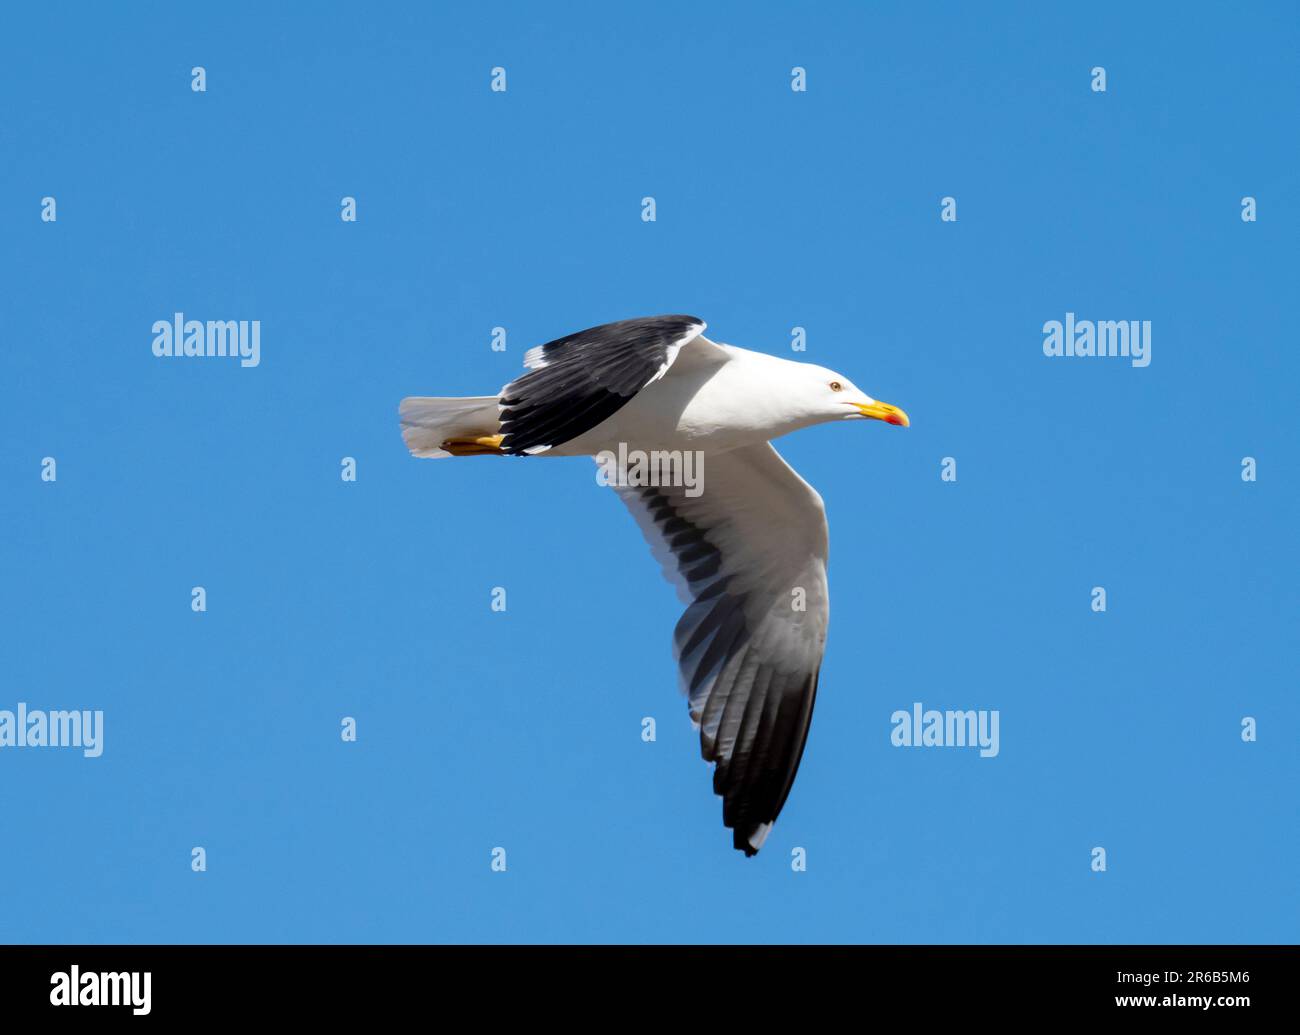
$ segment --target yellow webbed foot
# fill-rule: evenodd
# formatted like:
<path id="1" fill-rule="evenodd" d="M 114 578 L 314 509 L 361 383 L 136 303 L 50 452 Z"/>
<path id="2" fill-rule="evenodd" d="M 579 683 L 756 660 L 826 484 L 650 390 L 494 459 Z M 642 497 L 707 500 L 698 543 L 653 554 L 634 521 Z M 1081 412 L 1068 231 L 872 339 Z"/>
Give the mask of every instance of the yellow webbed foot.
<path id="1" fill-rule="evenodd" d="M 454 438 L 444 441 L 441 445 L 442 449 L 454 456 L 495 455 L 505 455 L 500 446 L 505 436 L 499 435 L 469 438 Z"/>

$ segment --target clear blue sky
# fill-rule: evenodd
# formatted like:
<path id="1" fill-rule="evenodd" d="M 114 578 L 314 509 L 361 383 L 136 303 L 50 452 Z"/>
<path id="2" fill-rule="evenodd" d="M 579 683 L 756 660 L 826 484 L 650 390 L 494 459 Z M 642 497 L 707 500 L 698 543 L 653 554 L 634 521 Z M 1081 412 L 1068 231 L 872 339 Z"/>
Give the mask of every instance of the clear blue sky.
<path id="1" fill-rule="evenodd" d="M 1300 35 L 1293 3 L 1210 9 L 1128 4 L 962 6 L 757 4 L 342 6 L 301 15 L 267 4 L 200 10 L 164 4 L 11 9 L 0 47 L 0 228 L 5 289 L 0 375 L 0 707 L 104 709 L 105 753 L 0 748 L 0 941 L 1295 941 L 1298 833 L 1296 261 Z M 833 618 L 810 741 L 792 796 L 763 853 L 748 862 L 733 850 L 679 694 L 669 644 L 679 607 L 630 518 L 584 460 L 416 462 L 402 448 L 395 405 L 404 394 L 487 394 L 517 374 L 525 347 L 598 322 L 667 311 L 702 315 L 715 339 L 790 356 L 790 328 L 807 327 L 808 354 L 911 414 L 910 431 L 856 423 L 811 429 L 779 446 L 827 501 Z M 199 319 L 260 319 L 262 365 L 154 358 L 150 325 L 178 311 Z M 912 705 L 1000 710 L 1001 754 L 892 748 L 890 714 Z M 1044 321 L 1082 318 L 1151 320 L 1153 363 L 1043 356 Z M 1241 742 L 1241 717 L 1258 719 L 1258 743 Z M 339 480 L 341 457 L 358 459 L 357 483 Z M 358 719 L 358 742 L 340 741 L 342 716 Z M 340 221 L 341 197 L 357 198 L 358 222 Z M 658 742 L 641 742 L 641 717 L 658 719 Z M 190 872 L 191 847 L 207 849 L 208 872 Z M 194 585 L 207 587 L 208 613 L 190 611 Z M 491 587 L 508 588 L 506 613 L 489 609 Z M 508 872 L 489 871 L 494 846 L 508 849 Z M 958 221 L 940 221 L 941 197 L 957 198 Z M 1107 613 L 1090 610 L 1091 587 L 1107 588 Z M 940 481 L 942 457 L 957 458 L 958 482 Z M 807 849 L 808 872 L 791 872 L 791 848 Z M 488 89 L 496 65 L 507 68 L 507 93 Z M 1242 457 L 1257 457 L 1258 481 L 1242 482 Z M 789 89 L 794 65 L 807 68 L 807 92 Z M 1090 871 L 1093 847 L 1107 849 L 1108 872 Z"/>

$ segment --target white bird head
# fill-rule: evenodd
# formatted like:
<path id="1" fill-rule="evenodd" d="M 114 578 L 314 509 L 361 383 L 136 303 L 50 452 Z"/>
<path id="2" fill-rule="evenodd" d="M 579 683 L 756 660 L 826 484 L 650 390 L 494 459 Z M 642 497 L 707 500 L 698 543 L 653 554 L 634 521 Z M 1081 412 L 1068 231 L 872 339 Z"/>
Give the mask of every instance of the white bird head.
<path id="1" fill-rule="evenodd" d="M 798 364 L 801 376 L 798 390 L 801 402 L 818 423 L 839 420 L 874 419 L 904 427 L 910 426 L 910 421 L 903 409 L 870 397 L 844 376 L 827 368 L 811 364 Z"/>

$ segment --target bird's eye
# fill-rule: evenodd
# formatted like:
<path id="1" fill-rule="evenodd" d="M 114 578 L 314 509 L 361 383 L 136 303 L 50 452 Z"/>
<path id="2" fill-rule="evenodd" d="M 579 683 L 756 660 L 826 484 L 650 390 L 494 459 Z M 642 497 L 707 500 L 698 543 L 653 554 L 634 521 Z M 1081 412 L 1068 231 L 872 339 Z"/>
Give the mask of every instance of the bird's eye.
<path id="1" fill-rule="evenodd" d="M 834 392 L 838 392 L 842 390 L 842 384 L 838 381 L 831 381 L 829 384 L 830 389 Z"/>

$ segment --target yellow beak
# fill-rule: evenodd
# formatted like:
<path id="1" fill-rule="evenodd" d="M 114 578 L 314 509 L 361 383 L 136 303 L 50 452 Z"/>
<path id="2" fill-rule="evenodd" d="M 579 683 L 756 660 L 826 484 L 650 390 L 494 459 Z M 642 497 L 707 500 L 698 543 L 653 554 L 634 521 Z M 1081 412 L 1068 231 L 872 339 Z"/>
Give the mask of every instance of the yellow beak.
<path id="1" fill-rule="evenodd" d="M 910 426 L 910 421 L 907 415 L 902 409 L 884 402 L 875 401 L 869 404 L 853 404 L 864 417 L 878 419 L 890 424 L 906 427 Z"/>

